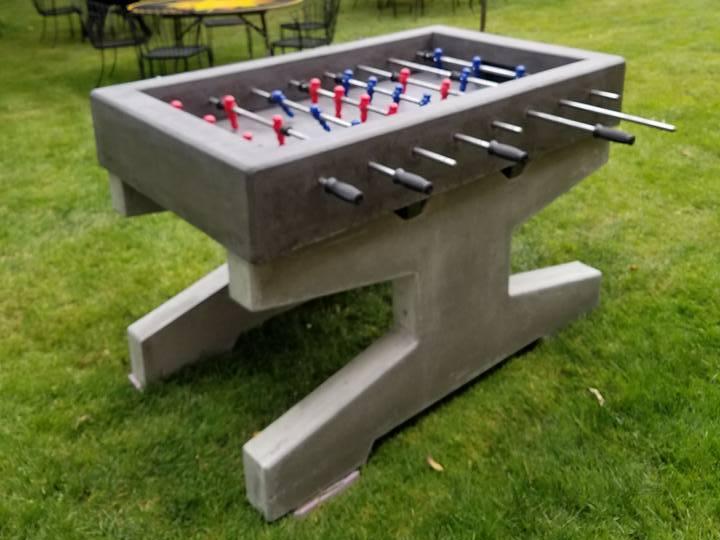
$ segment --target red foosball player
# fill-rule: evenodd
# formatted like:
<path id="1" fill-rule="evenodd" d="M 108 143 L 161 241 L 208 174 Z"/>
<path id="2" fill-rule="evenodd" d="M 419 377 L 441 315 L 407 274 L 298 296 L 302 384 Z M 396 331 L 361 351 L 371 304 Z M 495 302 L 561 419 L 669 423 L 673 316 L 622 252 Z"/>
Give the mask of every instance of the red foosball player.
<path id="1" fill-rule="evenodd" d="M 446 78 L 441 81 L 440 90 L 441 99 L 443 100 L 447 99 L 452 84 L 450 78 Z"/>
<path id="2" fill-rule="evenodd" d="M 227 95 L 222 98 L 223 106 L 224 110 L 233 130 L 237 130 L 239 126 L 237 115 L 235 111 L 236 102 L 235 98 L 231 95 Z"/>
<path id="3" fill-rule="evenodd" d="M 408 80 L 411 74 L 411 69 L 405 67 L 400 70 L 398 77 L 398 81 L 403 87 L 403 93 L 406 93 L 407 89 Z"/>
<path id="4" fill-rule="evenodd" d="M 361 95 L 359 101 L 360 118 L 362 123 L 366 123 L 368 116 L 368 109 L 370 104 L 371 98 L 366 92 L 365 94 Z"/>
<path id="5" fill-rule="evenodd" d="M 339 85 L 334 87 L 334 95 L 333 99 L 335 104 L 335 115 L 338 119 L 342 117 L 342 109 L 343 99 L 345 95 L 345 90 L 343 86 Z"/>
<path id="6" fill-rule="evenodd" d="M 318 102 L 319 90 L 321 86 L 321 82 L 319 78 L 312 78 L 309 82 L 308 90 L 312 104 L 317 104 Z"/>
<path id="7" fill-rule="evenodd" d="M 278 142 L 281 146 L 285 144 L 285 133 L 283 129 L 283 119 L 281 115 L 274 115 L 272 118 L 273 128 L 276 133 L 277 138 Z"/>

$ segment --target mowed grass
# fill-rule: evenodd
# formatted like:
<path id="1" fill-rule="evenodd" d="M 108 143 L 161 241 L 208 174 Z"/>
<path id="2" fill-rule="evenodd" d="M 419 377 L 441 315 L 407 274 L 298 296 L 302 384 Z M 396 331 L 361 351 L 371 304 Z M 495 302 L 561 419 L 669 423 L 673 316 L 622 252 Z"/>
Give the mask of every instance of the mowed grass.
<path id="1" fill-rule="evenodd" d="M 187 539 L 192 538 L 636 538 L 716 538 L 720 536 L 720 97 L 720 17 L 715 0 L 543 0 L 491 0 L 489 31 L 619 54 L 628 60 L 625 109 L 677 123 L 679 132 L 668 134 L 626 125 L 639 136 L 635 147 L 613 147 L 610 163 L 524 226 L 514 238 L 514 268 L 521 270 L 578 259 L 603 270 L 602 304 L 596 311 L 503 365 L 380 443 L 355 486 L 303 520 L 287 518 L 268 526 L 245 500 L 241 445 L 384 332 L 391 319 L 389 288 L 380 286 L 319 300 L 282 316 L 242 338 L 236 353 L 207 362 L 141 394 L 129 386 L 125 327 L 223 261 L 222 249 L 171 214 L 123 220 L 110 209 L 105 172 L 97 166 L 87 97 L 100 67 L 97 52 L 62 35 L 56 47 L 39 41 L 40 23 L 28 0 L 5 0 L 0 15 L 0 454 L 0 537 L 36 539 L 95 538 Z M 476 28 L 479 14 L 463 5 L 453 14 L 449 2 L 431 3 L 424 18 L 378 16 L 372 0 L 344 4 L 336 38 L 345 40 L 438 22 Z M 217 32 L 218 60 L 227 62 L 243 58 L 242 32 Z M 125 82 L 137 76 L 133 54 L 121 51 L 117 73 L 106 82 Z M 446 467 L 442 474 L 431 470 L 424 461 L 429 454 Z M 607 402 L 601 407 L 587 388 L 598 388 Z"/>

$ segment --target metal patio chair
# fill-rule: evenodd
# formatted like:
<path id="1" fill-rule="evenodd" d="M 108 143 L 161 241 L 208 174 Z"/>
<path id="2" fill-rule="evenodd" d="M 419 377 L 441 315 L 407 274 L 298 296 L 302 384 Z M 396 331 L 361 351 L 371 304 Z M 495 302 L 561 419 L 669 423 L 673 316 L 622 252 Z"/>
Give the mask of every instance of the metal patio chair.
<path id="1" fill-rule="evenodd" d="M 301 50 L 326 45 L 332 43 L 340 7 L 340 0 L 304 0 L 301 16 L 290 22 L 280 24 L 281 38 L 271 44 L 271 53 L 274 54 L 275 48 L 280 48 L 284 54 L 287 48 Z"/>
<path id="2" fill-rule="evenodd" d="M 54 32 L 53 45 L 57 43 L 58 29 L 58 19 L 67 16 L 70 28 L 70 34 L 72 38 L 75 35 L 73 23 L 73 18 L 77 15 L 80 29 L 81 37 L 84 33 L 82 17 L 83 15 L 80 5 L 74 0 L 32 0 L 33 5 L 38 13 L 42 18 L 42 27 L 41 40 L 44 39 L 46 33 L 47 19 L 52 17 L 54 25 Z"/>
<path id="3" fill-rule="evenodd" d="M 226 15 L 224 16 L 219 16 L 207 17 L 203 19 L 203 24 L 206 29 L 208 38 L 208 44 L 211 49 L 212 47 L 212 32 L 214 29 L 221 28 L 239 26 L 245 26 L 248 51 L 250 58 L 253 58 L 252 30 L 244 19 L 236 15 Z"/>
<path id="4" fill-rule="evenodd" d="M 148 72 L 151 77 L 155 75 L 155 67 L 159 66 L 159 74 L 164 75 L 170 72 L 168 68 L 168 63 L 172 64 L 172 72 L 177 72 L 181 64 L 185 71 L 190 69 L 189 60 L 197 59 L 198 67 L 202 67 L 202 57 L 206 56 L 210 67 L 214 62 L 213 52 L 203 35 L 202 17 L 170 17 L 158 15 L 142 19 L 150 22 L 149 26 L 153 36 L 139 46 L 139 54 L 143 75 Z M 144 70 L 147 64 L 148 71 Z"/>
<path id="5" fill-rule="evenodd" d="M 86 34 L 92 46 L 101 53 L 101 71 L 95 84 L 96 88 L 102 80 L 105 69 L 105 51 L 109 49 L 113 51 L 113 63 L 109 75 L 113 73 L 116 65 L 118 49 L 131 47 L 135 49 L 148 40 L 150 33 L 149 29 L 143 25 L 142 20 L 128 13 L 124 6 L 117 4 L 109 4 L 105 2 L 93 0 L 87 0 L 87 17 L 85 23 Z M 141 77 L 144 77 L 143 64 L 137 58 Z"/>

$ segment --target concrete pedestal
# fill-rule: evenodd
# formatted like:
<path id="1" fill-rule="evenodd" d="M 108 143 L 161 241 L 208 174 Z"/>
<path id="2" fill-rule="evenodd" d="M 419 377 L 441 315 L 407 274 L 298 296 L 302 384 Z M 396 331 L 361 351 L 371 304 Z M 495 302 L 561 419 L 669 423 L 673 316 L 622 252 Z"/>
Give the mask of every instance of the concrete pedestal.
<path id="1" fill-rule="evenodd" d="M 129 328 L 134 381 L 141 386 L 164 376 L 201 357 L 230 347 L 239 333 L 279 312 L 309 299 L 382 281 L 393 281 L 394 328 L 244 446 L 244 461 L 248 500 L 270 521 L 286 514 L 364 463 L 376 439 L 512 354 L 593 308 L 598 303 L 601 273 L 578 261 L 510 276 L 510 246 L 512 230 L 606 161 L 608 148 L 604 141 L 588 140 L 530 162 L 522 176 L 509 180 L 499 173 L 431 198 L 420 215 L 406 221 L 392 213 L 362 228 L 349 231 L 258 266 L 229 253 L 227 267 L 220 268 Z"/>

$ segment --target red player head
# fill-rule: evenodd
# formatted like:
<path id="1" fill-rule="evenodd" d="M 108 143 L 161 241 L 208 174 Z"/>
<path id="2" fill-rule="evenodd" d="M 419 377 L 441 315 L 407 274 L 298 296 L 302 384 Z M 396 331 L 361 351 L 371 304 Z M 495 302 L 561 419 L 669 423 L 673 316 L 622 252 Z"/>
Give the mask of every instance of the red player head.
<path id="1" fill-rule="evenodd" d="M 397 113 L 398 109 L 398 104 L 394 102 L 392 103 L 390 103 L 388 107 L 387 115 L 393 115 Z"/>
<path id="2" fill-rule="evenodd" d="M 203 116 L 203 120 L 204 120 L 208 123 L 213 124 L 217 123 L 215 122 L 217 121 L 215 116 L 211 114 L 207 114 Z"/>
<path id="3" fill-rule="evenodd" d="M 184 106 L 181 100 L 175 99 L 176 100 L 172 100 L 170 103 L 171 106 L 177 109 L 182 110 Z"/>

